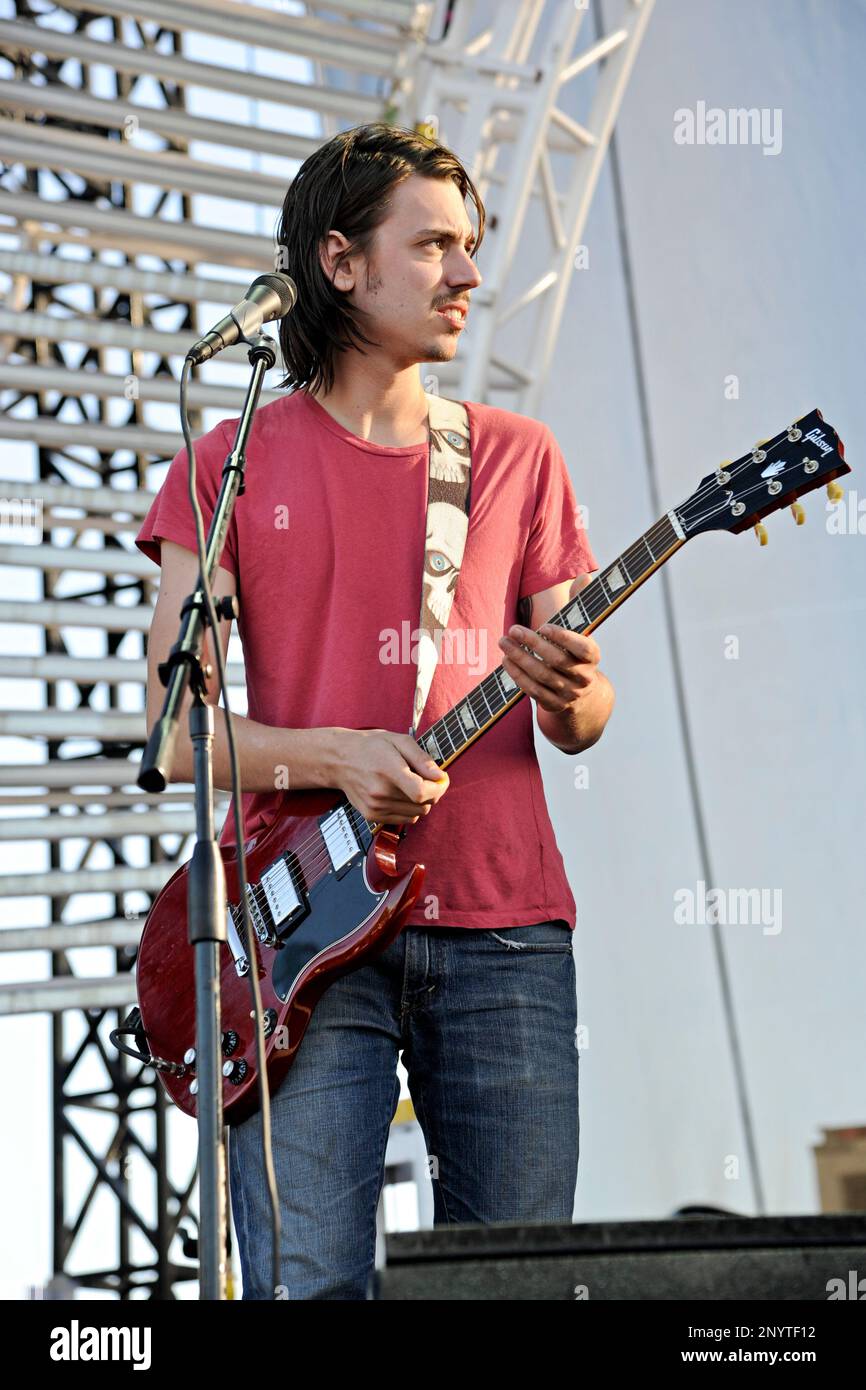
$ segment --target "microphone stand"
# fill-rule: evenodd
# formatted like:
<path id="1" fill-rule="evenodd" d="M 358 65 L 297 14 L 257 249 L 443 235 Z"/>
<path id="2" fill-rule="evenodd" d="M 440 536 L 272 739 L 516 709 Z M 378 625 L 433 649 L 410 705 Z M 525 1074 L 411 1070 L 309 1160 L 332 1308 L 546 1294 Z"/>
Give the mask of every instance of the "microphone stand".
<path id="1" fill-rule="evenodd" d="M 200 1299 L 221 1301 L 226 1295 L 226 1174 L 223 1114 L 220 984 L 220 949 L 227 939 L 225 871 L 214 830 L 212 745 L 214 730 L 214 707 L 205 701 L 205 675 L 201 663 L 201 652 L 208 615 L 199 573 L 198 587 L 182 604 L 179 637 L 158 673 L 166 691 L 162 712 L 149 737 L 136 783 L 146 791 L 163 791 L 171 776 L 180 710 L 187 686 L 193 691 L 188 723 L 194 751 L 196 842 L 189 868 L 188 897 L 188 940 L 195 953 L 196 1001 L 196 1046 L 193 1059 L 184 1062 L 196 1071 L 200 1206 L 199 1235 Z M 224 462 L 221 485 L 207 538 L 206 573 L 209 587 L 219 564 L 237 496 L 243 494 L 246 445 L 265 373 L 276 364 L 275 342 L 262 332 L 245 339 L 251 347 L 247 355 L 253 369 L 231 452 Z M 238 617 L 238 598 L 232 595 L 214 603 L 218 618 Z M 257 968 L 252 933 L 248 931 L 251 969 Z"/>

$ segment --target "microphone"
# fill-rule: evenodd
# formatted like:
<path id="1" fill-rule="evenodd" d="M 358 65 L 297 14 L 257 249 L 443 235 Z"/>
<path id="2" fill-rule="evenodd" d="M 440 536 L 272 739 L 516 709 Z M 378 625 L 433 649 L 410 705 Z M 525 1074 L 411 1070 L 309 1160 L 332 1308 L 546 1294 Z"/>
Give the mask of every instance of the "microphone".
<path id="1" fill-rule="evenodd" d="M 297 290 L 294 282 L 288 275 L 276 271 L 262 274 L 252 284 L 243 299 L 202 338 L 197 341 L 186 355 L 186 359 L 196 365 L 203 363 L 239 340 L 244 341 L 257 334 L 264 323 L 283 317 L 294 307 L 297 299 Z"/>

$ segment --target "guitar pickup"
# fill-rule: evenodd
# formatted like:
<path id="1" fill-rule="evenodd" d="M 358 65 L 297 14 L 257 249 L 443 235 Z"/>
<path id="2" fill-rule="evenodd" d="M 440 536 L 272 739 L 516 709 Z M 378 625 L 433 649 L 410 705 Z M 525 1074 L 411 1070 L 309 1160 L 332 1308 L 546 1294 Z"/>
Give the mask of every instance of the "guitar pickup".
<path id="1" fill-rule="evenodd" d="M 338 806 L 335 810 L 323 817 L 319 823 L 321 831 L 334 873 L 339 876 L 340 872 L 348 866 L 360 851 L 362 847 L 346 807 Z"/>
<path id="2" fill-rule="evenodd" d="M 260 883 L 268 905 L 273 926 L 279 928 L 297 916 L 306 914 L 306 906 L 298 889 L 289 861 L 289 856 L 285 854 L 262 873 Z"/>

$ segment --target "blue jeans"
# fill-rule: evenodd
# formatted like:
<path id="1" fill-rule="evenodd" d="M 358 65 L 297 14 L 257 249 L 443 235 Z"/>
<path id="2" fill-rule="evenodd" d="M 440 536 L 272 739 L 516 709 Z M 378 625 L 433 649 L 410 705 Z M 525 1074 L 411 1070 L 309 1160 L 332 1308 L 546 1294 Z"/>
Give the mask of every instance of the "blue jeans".
<path id="1" fill-rule="evenodd" d="M 375 1260 L 376 1222 L 389 1129 L 401 1091 L 395 1067 L 401 1050 L 414 1108 L 432 1159 L 435 1223 L 571 1222 L 579 1150 L 577 1010 L 572 934 L 566 923 L 554 921 L 495 930 L 409 926 L 372 962 L 333 983 L 320 999 L 290 1072 L 272 1099 L 273 1151 L 282 1222 L 279 1298 L 299 1299 L 365 1299 Z M 232 1206 L 240 1255 L 244 1299 L 272 1299 L 270 1208 L 262 1163 L 261 1116 L 257 1113 L 229 1129 L 229 1160 Z"/>

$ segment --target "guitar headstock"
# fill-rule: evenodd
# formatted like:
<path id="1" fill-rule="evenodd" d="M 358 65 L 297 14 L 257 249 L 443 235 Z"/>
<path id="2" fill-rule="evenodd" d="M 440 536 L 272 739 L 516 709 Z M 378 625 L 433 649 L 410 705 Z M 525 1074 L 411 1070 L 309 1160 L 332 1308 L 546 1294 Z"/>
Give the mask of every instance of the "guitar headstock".
<path id="1" fill-rule="evenodd" d="M 766 541 L 766 533 L 760 523 L 763 518 L 787 505 L 792 505 L 798 525 L 805 519 L 803 509 L 795 504 L 800 496 L 851 471 L 844 458 L 844 446 L 834 428 L 825 422 L 819 410 L 815 409 L 778 434 L 757 444 L 753 450 L 732 462 L 728 461 L 702 479 L 697 489 L 676 511 L 687 537 L 711 530 L 726 530 L 736 534 L 754 525 L 762 543 Z M 841 489 L 828 487 L 831 499 L 838 500 Z"/>

